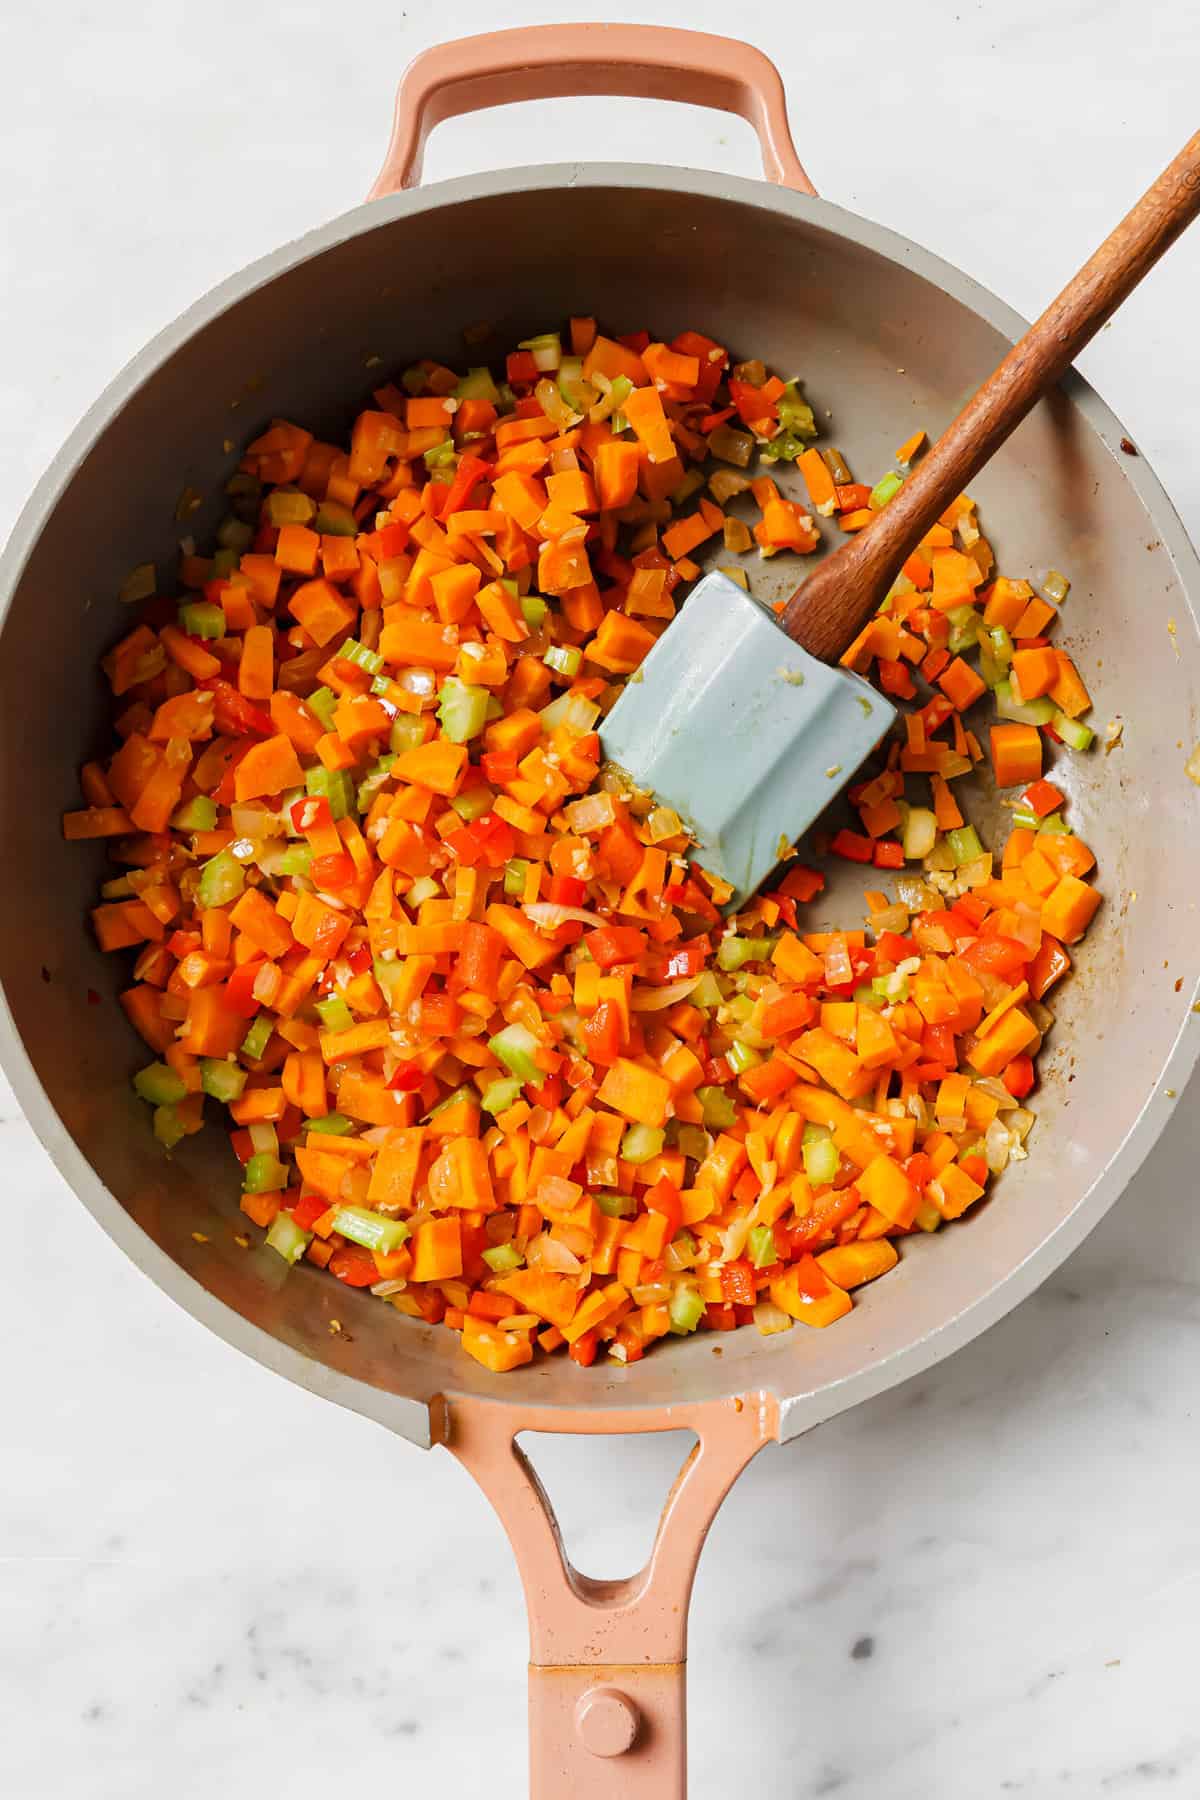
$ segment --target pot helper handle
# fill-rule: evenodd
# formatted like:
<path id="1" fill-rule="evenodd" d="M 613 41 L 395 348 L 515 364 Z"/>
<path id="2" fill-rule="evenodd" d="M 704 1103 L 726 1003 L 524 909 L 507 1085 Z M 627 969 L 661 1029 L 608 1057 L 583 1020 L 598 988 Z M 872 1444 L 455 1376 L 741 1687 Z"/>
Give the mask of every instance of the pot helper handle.
<path id="1" fill-rule="evenodd" d="M 778 1406 L 772 1395 L 759 1393 L 654 1411 L 545 1410 L 457 1395 L 443 1399 L 439 1439 L 461 1461 L 490 1500 L 510 1540 L 525 1591 L 530 1631 L 529 1708 L 530 1800 L 687 1800 L 685 1669 L 688 1606 L 698 1558 L 712 1520 L 738 1474 L 764 1444 L 779 1437 Z M 595 1580 L 579 1573 L 568 1561 L 550 1502 L 515 1439 L 521 1431 L 598 1435 L 670 1430 L 689 1427 L 699 1437 L 664 1506 L 650 1558 L 641 1572 L 623 1580 Z"/>
<path id="2" fill-rule="evenodd" d="M 490 107 L 528 100 L 585 95 L 625 96 L 674 100 L 737 114 L 751 124 L 759 139 L 766 178 L 810 196 L 816 192 L 797 156 L 789 128 L 783 84 L 775 65 L 760 51 L 739 40 L 676 28 L 628 24 L 575 23 L 506 30 L 453 41 L 424 51 L 406 69 L 397 92 L 392 135 L 381 170 L 368 198 L 377 199 L 420 184 L 424 144 L 430 131 L 444 120 Z"/>

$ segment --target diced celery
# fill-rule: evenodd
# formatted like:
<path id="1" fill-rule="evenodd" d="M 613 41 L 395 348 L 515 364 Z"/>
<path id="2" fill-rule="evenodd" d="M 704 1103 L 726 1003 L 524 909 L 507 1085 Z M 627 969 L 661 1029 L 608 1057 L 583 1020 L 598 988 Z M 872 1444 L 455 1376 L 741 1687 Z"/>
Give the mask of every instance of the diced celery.
<path id="1" fill-rule="evenodd" d="M 460 379 L 454 391 L 454 396 L 459 399 L 474 399 L 485 400 L 498 407 L 501 399 L 500 393 L 488 367 L 473 367 L 468 369 L 468 374 Z"/>
<path id="2" fill-rule="evenodd" d="M 520 342 L 519 347 L 532 353 L 536 368 L 542 373 L 555 371 L 559 368 L 562 358 L 562 349 L 560 336 L 556 333 L 544 333 L 536 337 Z"/>
<path id="3" fill-rule="evenodd" d="M 358 523 L 351 508 L 342 503 L 326 499 L 320 504 L 312 524 L 312 529 L 323 535 L 342 536 L 355 536 L 358 530 Z"/>
<path id="4" fill-rule="evenodd" d="M 914 1216 L 914 1223 L 918 1229 L 928 1233 L 938 1230 L 943 1220 L 943 1216 L 934 1202 L 928 1198 L 922 1198 Z"/>
<path id="5" fill-rule="evenodd" d="M 504 893 L 510 897 L 516 897 L 523 894 L 527 880 L 529 864 L 525 860 L 514 858 L 505 865 L 504 882 Z"/>
<path id="6" fill-rule="evenodd" d="M 1006 665 L 1011 664 L 1015 649 L 1014 642 L 1008 629 L 1003 626 L 997 626 L 990 629 L 988 633 L 993 653 L 998 660 Z"/>
<path id="7" fill-rule="evenodd" d="M 747 1241 L 747 1249 L 752 1266 L 757 1269 L 767 1268 L 779 1260 L 773 1229 L 771 1225 L 760 1225 L 751 1228 Z"/>
<path id="8" fill-rule="evenodd" d="M 708 1132 L 698 1125 L 676 1123 L 675 1132 L 675 1147 L 686 1156 L 698 1161 L 703 1161 L 708 1154 L 711 1142 Z"/>
<path id="9" fill-rule="evenodd" d="M 174 1104 L 163 1104 L 156 1107 L 153 1116 L 153 1134 L 157 1141 L 169 1150 L 174 1148 L 186 1134 Z"/>
<path id="10" fill-rule="evenodd" d="M 402 754 L 421 745 L 425 740 L 425 731 L 422 716 L 402 712 L 393 721 L 389 741 L 390 749 L 393 753 Z"/>
<path id="11" fill-rule="evenodd" d="M 216 805 L 207 795 L 197 794 L 177 808 L 170 821 L 174 829 L 185 832 L 209 831 L 215 829 L 219 812 Z"/>
<path id="12" fill-rule="evenodd" d="M 240 1046 L 240 1053 L 252 1061 L 259 1061 L 265 1053 L 273 1028 L 271 1019 L 268 1015 L 260 1013 L 253 1021 Z"/>
<path id="13" fill-rule="evenodd" d="M 247 1081 L 247 1072 L 234 1062 L 215 1058 L 203 1058 L 200 1063 L 200 1073 L 202 1092 L 227 1105 L 241 1097 Z"/>
<path id="14" fill-rule="evenodd" d="M 1070 581 L 1057 570 L 1050 569 L 1041 585 L 1045 595 L 1054 602 L 1060 604 L 1066 598 L 1070 588 Z"/>
<path id="15" fill-rule="evenodd" d="M 245 878 L 243 868 L 227 847 L 202 865 L 197 891 L 198 903 L 205 909 L 223 906 L 235 899 L 243 892 Z"/>
<path id="16" fill-rule="evenodd" d="M 1094 731 L 1077 720 L 1068 718 L 1063 712 L 1053 711 L 1051 721 L 1054 729 L 1063 742 L 1076 751 L 1086 751 L 1090 746 L 1094 738 Z"/>
<path id="17" fill-rule="evenodd" d="M 278 528 L 291 523 L 308 526 L 315 514 L 316 506 L 311 497 L 293 488 L 279 488 L 266 495 L 265 508 L 268 523 Z"/>
<path id="18" fill-rule="evenodd" d="M 1003 681 L 1007 679 L 1009 666 L 999 659 L 986 642 L 980 639 L 980 649 L 978 670 L 981 678 L 989 689 L 994 689 Z"/>
<path id="19" fill-rule="evenodd" d="M 877 510 L 882 509 L 893 496 L 898 492 L 905 478 L 895 471 L 888 471 L 876 484 L 871 491 L 869 498 L 870 508 Z"/>
<path id="20" fill-rule="evenodd" d="M 358 1128 L 356 1122 L 347 1116 L 337 1112 L 332 1112 L 321 1117 L 306 1119 L 305 1130 L 309 1133 L 342 1136 L 354 1134 Z"/>
<path id="21" fill-rule="evenodd" d="M 775 941 L 769 937 L 741 938 L 730 936 L 722 939 L 718 947 L 717 958 L 718 966 L 728 973 L 742 968 L 746 963 L 765 960 L 771 956 Z"/>
<path id="22" fill-rule="evenodd" d="M 214 554 L 212 560 L 211 575 L 213 579 L 226 579 L 233 574 L 238 565 L 239 557 L 237 551 L 231 548 L 219 548 Z"/>
<path id="23" fill-rule="evenodd" d="M 422 395 L 425 391 L 427 386 L 427 378 L 425 369 L 418 365 L 414 365 L 404 371 L 401 377 L 401 384 L 409 395 L 415 397 Z"/>
<path id="24" fill-rule="evenodd" d="M 387 1217 L 364 1207 L 344 1206 L 337 1209 L 332 1222 L 333 1228 L 347 1238 L 370 1250 L 388 1254 L 399 1248 L 410 1235 L 410 1227 L 406 1221 Z"/>
<path id="25" fill-rule="evenodd" d="M 572 680 L 577 676 L 582 665 L 582 650 L 576 646 L 554 645 L 544 652 L 543 661 L 546 666 Z"/>
<path id="26" fill-rule="evenodd" d="M 510 1241 L 482 1251 L 482 1260 L 496 1273 L 503 1273 L 519 1268 L 525 1259 Z"/>
<path id="27" fill-rule="evenodd" d="M 358 786 L 356 794 L 356 809 L 360 814 L 367 813 L 379 792 L 388 779 L 391 768 L 396 759 L 395 753 L 389 752 L 380 757 L 379 761 L 370 769 Z"/>
<path id="28" fill-rule="evenodd" d="M 739 1075 L 763 1062 L 762 1054 L 743 1039 L 736 1039 L 725 1053 L 726 1059 L 733 1071 Z"/>
<path id="29" fill-rule="evenodd" d="M 632 1217 L 636 1209 L 636 1201 L 633 1196 L 614 1191 L 597 1193 L 593 1196 L 601 1212 L 608 1217 L 623 1218 Z"/>
<path id="30" fill-rule="evenodd" d="M 818 435 L 815 419 L 812 409 L 801 393 L 798 380 L 794 379 L 786 384 L 783 393 L 776 402 L 776 406 L 781 427 L 803 439 L 812 439 Z"/>
<path id="31" fill-rule="evenodd" d="M 868 985 L 861 986 L 855 990 L 852 998 L 856 1004 L 868 1007 L 874 1010 L 881 1010 L 885 1004 L 884 997 L 876 990 L 873 982 Z"/>
<path id="32" fill-rule="evenodd" d="M 326 1030 L 333 1032 L 347 1030 L 354 1024 L 353 1014 L 343 998 L 336 994 L 332 994 L 316 1003 L 316 1010 Z"/>
<path id="33" fill-rule="evenodd" d="M 724 994 L 716 977 L 711 970 L 705 970 L 688 997 L 689 1003 L 701 1008 L 711 1008 L 722 1004 Z"/>
<path id="34" fill-rule="evenodd" d="M 735 1124 L 737 1115 L 733 1098 L 724 1088 L 717 1086 L 699 1086 L 695 1093 L 701 1105 L 704 1126 L 710 1130 L 725 1130 Z"/>
<path id="35" fill-rule="evenodd" d="M 340 659 L 348 661 L 362 668 L 373 676 L 378 675 L 383 668 L 383 658 L 375 651 L 371 650 L 356 640 L 348 638 L 342 645 L 337 654 Z"/>
<path id="36" fill-rule="evenodd" d="M 907 860 L 921 860 L 932 851 L 937 835 L 936 817 L 932 810 L 914 807 L 909 809 L 903 825 L 902 846 Z"/>
<path id="37" fill-rule="evenodd" d="M 439 692 L 438 719 L 445 737 L 455 743 L 464 744 L 481 733 L 487 721 L 488 703 L 491 697 L 488 688 L 465 684 L 454 676 L 447 676 Z"/>
<path id="38" fill-rule="evenodd" d="M 1014 826 L 1034 831 L 1038 829 L 1038 817 L 1034 812 L 1018 808 L 1013 811 L 1012 822 Z"/>
<path id="39" fill-rule="evenodd" d="M 433 876 L 423 876 L 414 881 L 406 896 L 407 904 L 418 907 L 426 901 L 439 897 L 441 893 L 440 884 Z"/>
<path id="40" fill-rule="evenodd" d="M 220 549 L 229 550 L 239 556 L 249 549 L 255 535 L 253 526 L 233 515 L 228 515 L 218 526 L 216 536 Z"/>
<path id="41" fill-rule="evenodd" d="M 1052 835 L 1073 835 L 1071 828 L 1059 812 L 1055 812 L 1048 815 L 1038 822 L 1036 827 L 1041 834 Z"/>
<path id="42" fill-rule="evenodd" d="M 687 472 L 676 488 L 672 490 L 669 497 L 673 506 L 681 507 L 693 496 L 701 491 L 706 484 L 706 476 L 701 470 L 693 468 Z"/>
<path id="43" fill-rule="evenodd" d="M 520 1099 L 523 1085 L 522 1081 L 516 1076 L 491 1082 L 483 1093 L 481 1102 L 483 1110 L 495 1117 L 506 1111 Z"/>
<path id="44" fill-rule="evenodd" d="M 1003 681 L 994 690 L 997 714 L 1001 719 L 1040 726 L 1053 721 L 1056 709 L 1048 698 L 1040 698 L 1025 702 L 1017 702 L 1012 695 L 1011 681 Z"/>
<path id="45" fill-rule="evenodd" d="M 404 959 L 396 958 L 387 962 L 377 957 L 373 964 L 373 975 L 377 983 L 390 1003 L 392 996 L 392 990 L 404 980 Z"/>
<path id="46" fill-rule="evenodd" d="M 805 1172 L 810 1182 L 818 1185 L 831 1184 L 837 1174 L 840 1162 L 840 1154 L 831 1137 L 803 1142 L 802 1151 Z"/>
<path id="47" fill-rule="evenodd" d="M 967 826 L 950 830 L 947 834 L 947 841 L 956 866 L 962 866 L 976 860 L 984 854 L 982 845 L 974 826 Z"/>
<path id="48" fill-rule="evenodd" d="M 636 1166 L 649 1161 L 662 1153 L 665 1137 L 664 1130 L 637 1123 L 628 1126 L 622 1140 L 619 1153 L 622 1159 Z"/>
<path id="49" fill-rule="evenodd" d="M 287 1186 L 287 1170 L 277 1157 L 267 1151 L 250 1155 L 243 1172 L 243 1191 L 250 1194 L 278 1191 Z"/>
<path id="50" fill-rule="evenodd" d="M 480 1097 L 475 1085 L 464 1083 L 442 1098 L 432 1109 L 428 1116 L 432 1118 L 443 1112 L 465 1101 L 476 1107 L 480 1102 Z"/>
<path id="51" fill-rule="evenodd" d="M 324 796 L 328 801 L 332 817 L 336 821 L 348 816 L 353 808 L 355 796 L 354 784 L 346 770 L 330 770 L 321 765 L 317 765 L 306 772 L 306 790 L 309 795 L 316 797 Z"/>
<path id="52" fill-rule="evenodd" d="M 313 858 L 312 848 L 307 844 L 292 844 L 279 853 L 273 871 L 281 876 L 308 878 Z"/>
<path id="53" fill-rule="evenodd" d="M 698 1290 L 692 1287 L 680 1286 L 673 1291 L 668 1307 L 671 1332 L 676 1335 L 687 1335 L 697 1328 L 705 1309 L 705 1302 Z"/>
<path id="54" fill-rule="evenodd" d="M 332 729 L 334 711 L 338 703 L 339 696 L 331 689 L 326 686 L 319 686 L 304 702 L 316 716 L 327 731 Z"/>
<path id="55" fill-rule="evenodd" d="M 204 602 L 189 602 L 180 606 L 178 612 L 179 629 L 188 635 L 206 639 L 216 639 L 225 635 L 226 628 L 224 611 L 219 604 Z"/>
<path id="56" fill-rule="evenodd" d="M 523 615 L 531 633 L 540 630 L 545 623 L 548 607 L 546 600 L 538 595 L 528 594 L 520 597 L 520 604 Z"/>
<path id="57" fill-rule="evenodd" d="M 495 799 L 495 795 L 492 789 L 483 785 L 471 787 L 464 792 L 451 798 L 450 803 L 452 808 L 464 822 L 469 823 L 483 816 L 490 811 Z"/>
<path id="58" fill-rule="evenodd" d="M 514 1022 L 488 1040 L 488 1048 L 521 1082 L 541 1086 L 546 1078 L 533 1058 L 541 1046 L 532 1032 L 518 1022 Z"/>
<path id="59" fill-rule="evenodd" d="M 281 1210 L 272 1222 L 264 1242 L 290 1264 L 295 1264 L 303 1256 L 312 1237 L 312 1233 L 301 1228 L 290 1213 Z"/>
<path id="60" fill-rule="evenodd" d="M 186 1084 L 180 1075 L 163 1062 L 155 1061 L 134 1074 L 132 1084 L 135 1092 L 141 1099 L 154 1106 L 171 1105 L 183 1099 L 188 1091 Z"/>
<path id="61" fill-rule="evenodd" d="M 872 987 L 875 993 L 888 1003 L 897 1004 L 908 1000 L 909 994 L 908 977 L 897 970 L 888 974 L 872 977 Z"/>
<path id="62" fill-rule="evenodd" d="M 761 446 L 761 454 L 764 460 L 772 462 L 782 461 L 796 461 L 805 449 L 805 437 L 791 430 L 783 429 Z"/>
<path id="63" fill-rule="evenodd" d="M 449 439 L 423 453 L 423 460 L 428 471 L 446 470 L 453 467 L 457 460 L 457 454 L 453 441 Z"/>

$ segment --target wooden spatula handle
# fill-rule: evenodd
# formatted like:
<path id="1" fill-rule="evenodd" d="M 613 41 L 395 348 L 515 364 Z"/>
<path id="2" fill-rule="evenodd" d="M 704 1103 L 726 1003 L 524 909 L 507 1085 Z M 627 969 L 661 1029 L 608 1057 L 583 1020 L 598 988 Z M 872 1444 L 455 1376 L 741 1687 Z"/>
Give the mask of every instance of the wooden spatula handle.
<path id="1" fill-rule="evenodd" d="M 817 567 L 793 597 L 780 619 L 786 632 L 814 656 L 835 662 L 883 599 L 902 564 L 947 506 L 966 486 L 1200 210 L 1200 136 L 1198 132 L 1007 356 L 921 461 L 898 492 L 871 524 Z"/>

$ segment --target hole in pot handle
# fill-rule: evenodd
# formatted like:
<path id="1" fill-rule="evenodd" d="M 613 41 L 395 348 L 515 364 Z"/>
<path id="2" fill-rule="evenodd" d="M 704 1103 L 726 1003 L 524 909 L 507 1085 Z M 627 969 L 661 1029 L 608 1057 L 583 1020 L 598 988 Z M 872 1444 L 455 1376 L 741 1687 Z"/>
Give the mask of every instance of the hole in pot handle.
<path id="1" fill-rule="evenodd" d="M 495 1509 L 512 1545 L 525 1593 L 530 1627 L 530 1800 L 686 1800 L 685 1664 L 688 1608 L 697 1561 L 712 1519 L 740 1471 L 779 1431 L 778 1406 L 772 1394 L 754 1392 L 721 1400 L 646 1411 L 523 1408 L 463 1395 L 444 1396 L 435 1435 L 468 1469 Z M 697 1440 L 665 1503 L 650 1558 L 641 1571 L 623 1580 L 603 1581 L 582 1576 L 566 1559 L 552 1508 L 534 1470 L 515 1440 L 521 1432 L 617 1434 L 680 1429 L 694 1430 Z"/>
<path id="2" fill-rule="evenodd" d="M 424 143 L 432 129 L 443 120 L 495 106 L 528 100 L 584 95 L 615 95 L 673 100 L 734 113 L 749 122 L 759 139 L 767 179 L 811 196 L 816 192 L 797 156 L 789 128 L 783 84 L 775 65 L 761 51 L 739 40 L 676 28 L 627 24 L 580 23 L 513 29 L 456 40 L 425 51 L 409 65 L 398 87 L 391 140 L 379 175 L 368 197 L 374 200 L 420 183 Z"/>

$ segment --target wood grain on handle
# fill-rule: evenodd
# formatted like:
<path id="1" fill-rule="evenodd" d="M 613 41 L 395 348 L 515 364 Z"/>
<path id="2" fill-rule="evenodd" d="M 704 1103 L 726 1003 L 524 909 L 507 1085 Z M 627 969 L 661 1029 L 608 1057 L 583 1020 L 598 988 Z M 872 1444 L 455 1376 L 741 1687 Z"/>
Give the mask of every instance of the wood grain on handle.
<path id="1" fill-rule="evenodd" d="M 811 654 L 835 662 L 886 595 L 900 567 L 947 506 L 962 491 L 1200 210 L 1200 135 L 1199 131 L 990 376 L 871 524 L 820 564 L 788 603 L 780 621 L 785 631 Z"/>

